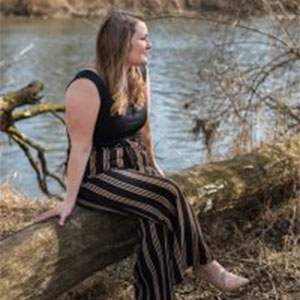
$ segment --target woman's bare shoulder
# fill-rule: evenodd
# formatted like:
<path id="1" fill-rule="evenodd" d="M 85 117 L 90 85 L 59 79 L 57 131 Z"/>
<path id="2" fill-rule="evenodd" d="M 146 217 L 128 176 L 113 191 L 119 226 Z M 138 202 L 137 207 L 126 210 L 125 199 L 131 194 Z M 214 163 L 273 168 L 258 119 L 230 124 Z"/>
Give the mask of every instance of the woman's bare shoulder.
<path id="1" fill-rule="evenodd" d="M 81 132 L 87 134 L 94 127 L 101 104 L 100 101 L 100 97 L 94 84 L 89 80 L 85 78 L 80 78 L 71 84 L 66 92 L 66 120 L 69 127 L 73 129 L 73 132 L 75 127 L 76 132 Z"/>
<path id="2" fill-rule="evenodd" d="M 86 78 L 79 78 L 72 82 L 66 91 L 66 108 L 70 110 L 79 108 L 83 108 L 88 105 L 89 109 L 93 109 L 98 110 L 100 106 L 101 101 L 100 96 L 96 87 L 94 83 L 90 80 Z"/>
<path id="3" fill-rule="evenodd" d="M 72 82 L 69 86 L 66 91 L 66 95 L 69 96 L 71 95 L 76 97 L 76 95 L 80 96 L 88 94 L 89 95 L 97 95 L 97 89 L 95 85 L 90 79 L 86 78 L 78 78 Z"/>

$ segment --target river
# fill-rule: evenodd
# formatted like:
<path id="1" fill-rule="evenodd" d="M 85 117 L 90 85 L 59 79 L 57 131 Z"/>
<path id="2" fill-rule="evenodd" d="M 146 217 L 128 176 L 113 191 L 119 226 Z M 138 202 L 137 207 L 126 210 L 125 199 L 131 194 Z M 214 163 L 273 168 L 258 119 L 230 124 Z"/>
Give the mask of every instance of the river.
<path id="1" fill-rule="evenodd" d="M 214 63 L 212 56 L 223 43 L 225 35 L 228 44 L 223 47 L 223 59 L 237 58 L 241 64 L 257 61 L 264 62 L 274 54 L 268 37 L 238 29 L 201 20 L 157 20 L 148 23 L 149 31 L 153 46 L 149 65 L 152 88 L 151 122 L 158 162 L 167 173 L 209 161 L 202 134 L 196 139 L 191 132 L 194 123 L 193 117 L 209 118 L 209 110 L 214 106 L 213 97 L 201 97 L 200 96 L 212 94 L 213 85 L 201 80 L 201 72 L 209 67 L 209 63 Z M 69 20 L 17 20 L 1 19 L 1 60 L 10 65 L 1 68 L 0 94 L 19 89 L 34 80 L 42 81 L 45 85 L 43 103 L 64 104 L 64 89 L 75 73 L 94 57 L 94 44 L 98 20 L 73 19 Z M 48 113 L 16 124 L 18 128 L 32 139 L 37 141 L 47 149 L 46 155 L 51 170 L 60 175 L 60 167 L 65 157 L 66 143 L 65 130 L 59 121 Z M 33 199 L 42 198 L 38 188 L 35 175 L 22 151 L 1 132 L 0 140 L 1 160 L 0 181 L 9 183 Z M 231 157 L 230 149 L 234 138 L 234 127 L 223 124 L 213 145 L 213 159 Z M 276 30 L 273 21 L 265 18 L 250 19 L 246 24 L 270 32 Z M 252 138 L 256 144 L 265 139 L 265 135 L 257 122 Z M 202 99 L 197 109 L 187 110 L 184 105 L 198 96 Z M 49 181 L 52 192 L 59 191 L 57 186 Z M 276 77 L 271 83 L 276 85 Z"/>

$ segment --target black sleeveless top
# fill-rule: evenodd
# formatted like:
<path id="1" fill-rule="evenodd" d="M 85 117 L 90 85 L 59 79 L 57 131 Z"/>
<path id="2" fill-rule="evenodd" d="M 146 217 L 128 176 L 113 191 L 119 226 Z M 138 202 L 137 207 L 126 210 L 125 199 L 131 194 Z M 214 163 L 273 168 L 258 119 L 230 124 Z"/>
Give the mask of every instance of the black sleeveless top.
<path id="1" fill-rule="evenodd" d="M 100 96 L 101 100 L 100 108 L 96 122 L 93 137 L 93 147 L 96 148 L 104 146 L 111 146 L 119 142 L 124 138 L 135 135 L 143 126 L 147 119 L 147 109 L 146 105 L 143 107 L 138 109 L 132 104 L 128 106 L 125 114 L 121 116 L 111 116 L 110 109 L 113 102 L 112 101 L 108 88 L 102 79 L 94 72 L 87 69 L 85 69 L 78 72 L 68 86 L 77 79 L 82 78 L 86 78 L 92 81 L 96 86 Z"/>

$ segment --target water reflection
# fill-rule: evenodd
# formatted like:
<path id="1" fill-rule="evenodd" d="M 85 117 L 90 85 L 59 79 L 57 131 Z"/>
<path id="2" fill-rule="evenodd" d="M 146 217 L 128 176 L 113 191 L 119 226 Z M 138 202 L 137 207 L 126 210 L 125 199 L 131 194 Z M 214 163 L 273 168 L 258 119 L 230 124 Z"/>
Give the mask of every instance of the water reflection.
<path id="1" fill-rule="evenodd" d="M 275 54 L 270 52 L 271 47 L 268 38 L 256 35 L 248 37 L 249 43 L 242 42 L 245 32 L 203 21 L 161 20 L 149 23 L 150 36 L 153 44 L 153 50 L 151 54 L 150 69 L 152 81 L 152 103 L 151 120 L 158 160 L 165 171 L 179 170 L 207 160 L 202 138 L 194 139 L 191 131 L 194 117 L 208 118 L 215 109 L 223 110 L 225 103 L 214 103 L 213 97 L 218 87 L 205 76 L 205 69 L 212 67 L 218 61 L 232 60 L 241 67 L 256 63 L 259 66 Z M 96 29 L 82 20 L 36 20 L 16 21 L 2 20 L 1 32 L 2 42 L 0 47 L 1 60 L 12 60 L 28 45 L 33 44 L 32 50 L 10 67 L 2 70 L 0 84 L 0 94 L 23 87 L 33 80 L 39 80 L 45 83 L 44 95 L 48 103 L 64 104 L 64 88 L 79 69 L 93 58 Z M 58 170 L 65 156 L 66 142 L 65 131 L 58 120 L 49 115 L 44 115 L 18 124 L 19 129 L 32 138 L 39 141 L 47 150 L 47 158 L 52 170 Z M 14 143 L 9 144 L 7 137 L 2 134 L 0 139 L 1 151 L 1 165 L 0 176 L 2 181 L 8 178 L 12 183 L 32 197 L 39 195 L 34 173 L 31 169 L 24 155 Z M 228 118 L 228 127 L 220 129 L 214 150 L 217 155 L 226 155 L 232 138 L 230 131 L 236 129 Z M 270 32 L 275 31 L 270 20 L 257 19 L 251 22 Z M 191 110 L 183 110 L 184 104 L 194 101 L 197 105 Z M 223 46 L 222 57 L 217 57 L 217 50 Z M 274 78 L 273 84 L 276 85 L 282 78 Z M 91 20 L 92 24 L 97 24 L 99 20 Z M 256 139 L 262 138 L 258 133 Z"/>

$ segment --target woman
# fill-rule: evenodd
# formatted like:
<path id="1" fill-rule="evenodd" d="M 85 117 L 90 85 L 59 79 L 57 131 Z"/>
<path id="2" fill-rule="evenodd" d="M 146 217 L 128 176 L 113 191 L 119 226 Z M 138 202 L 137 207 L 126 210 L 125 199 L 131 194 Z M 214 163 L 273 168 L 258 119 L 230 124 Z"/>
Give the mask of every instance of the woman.
<path id="1" fill-rule="evenodd" d="M 151 48 L 146 24 L 138 17 L 125 11 L 112 11 L 105 19 L 98 33 L 96 47 L 96 61 L 77 74 L 68 87 L 66 94 L 66 116 L 68 132 L 70 136 L 71 146 L 67 172 L 67 191 L 65 200 L 61 205 L 38 216 L 35 221 L 42 221 L 58 215 L 60 226 L 64 225 L 75 204 L 98 210 L 106 210 L 121 214 L 137 216 L 140 225 L 139 232 L 141 240 L 137 252 L 137 259 L 134 270 L 136 300 L 174 300 L 174 285 L 181 282 L 186 269 L 192 266 L 196 275 L 205 279 L 223 291 L 233 291 L 248 283 L 247 279 L 228 272 L 214 259 L 203 239 L 199 223 L 189 204 L 178 186 L 164 175 L 155 159 L 150 128 L 150 79 L 147 70 L 148 54 Z"/>

